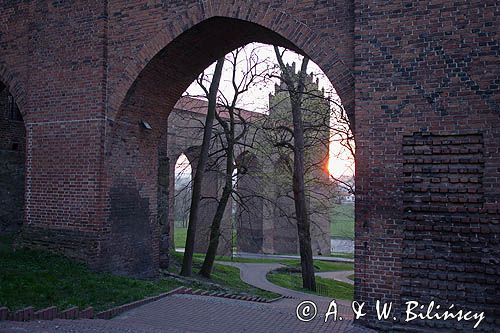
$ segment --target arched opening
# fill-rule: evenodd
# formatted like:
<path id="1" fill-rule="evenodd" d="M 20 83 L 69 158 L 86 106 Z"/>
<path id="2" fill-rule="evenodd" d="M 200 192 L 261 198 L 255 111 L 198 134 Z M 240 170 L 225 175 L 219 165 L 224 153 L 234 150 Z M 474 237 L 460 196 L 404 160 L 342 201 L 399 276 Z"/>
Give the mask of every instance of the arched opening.
<path id="1" fill-rule="evenodd" d="M 118 187 L 124 182 L 131 183 L 136 182 L 136 191 L 142 196 L 150 197 L 150 209 L 145 213 L 149 218 L 149 222 L 152 226 L 152 241 L 155 242 L 156 217 L 154 213 L 155 209 L 166 210 L 155 206 L 155 188 L 151 185 L 157 182 L 156 175 L 143 172 L 143 170 L 154 170 L 157 166 L 158 146 L 168 146 L 176 143 L 169 138 L 164 140 L 170 124 L 168 117 L 181 95 L 197 76 L 201 72 L 219 57 L 238 47 L 257 41 L 263 43 L 285 47 L 301 54 L 305 53 L 287 38 L 261 25 L 242 20 L 222 17 L 213 17 L 194 26 L 180 35 L 169 43 L 150 60 L 140 73 L 128 91 L 119 108 L 110 114 L 110 118 L 115 120 L 109 136 L 111 143 L 111 155 L 120 157 L 120 165 L 110 164 L 113 176 L 110 182 Z M 344 73 L 335 73 L 344 65 L 331 67 L 328 73 L 338 81 L 342 77 L 347 78 Z M 339 89 L 346 101 L 352 99 L 346 89 Z M 327 60 L 316 54 L 319 63 L 328 64 Z M 152 247 L 152 256 L 156 256 L 156 248 Z M 273 229 L 272 225 L 267 224 L 264 228 Z M 112 212 L 110 222 L 116 220 Z M 204 238 L 208 233 L 199 232 Z M 111 201 L 120 199 L 112 196 Z M 337 58 L 334 64 L 341 64 Z M 144 123 L 149 124 L 148 128 L 144 128 Z M 293 253 L 297 253 L 295 245 Z M 294 240 L 297 236 L 294 231 Z"/>
<path id="2" fill-rule="evenodd" d="M 21 112 L 15 99 L 6 85 L 0 82 L 0 235 L 10 233 L 15 233 L 21 228 L 24 218 L 25 175 L 26 137 L 26 131 Z"/>
<path id="3" fill-rule="evenodd" d="M 276 203 L 271 205 L 272 215 L 274 217 L 272 226 L 273 234 L 273 252 L 279 254 L 293 254 L 297 253 L 299 245 L 297 235 L 297 226 L 293 218 L 295 211 L 292 188 L 289 185 L 292 181 L 293 160 L 287 155 L 278 155 L 272 171 L 275 178 L 272 189 Z"/>
<path id="4" fill-rule="evenodd" d="M 235 159 L 233 198 L 233 229 L 236 230 L 235 245 L 239 255 L 243 253 L 298 254 L 297 230 L 294 219 L 295 210 L 293 198 L 291 172 L 293 161 L 292 151 L 286 150 L 280 154 L 281 150 L 277 149 L 269 136 L 281 136 L 274 130 L 268 135 L 249 135 L 248 142 L 238 142 L 244 150 Z M 304 98 L 303 109 L 306 125 L 308 189 L 307 194 L 307 203 L 309 207 L 311 224 L 312 246 L 314 255 L 329 255 L 335 242 L 331 238 L 331 231 L 341 223 L 333 210 L 343 178 L 337 176 L 339 172 L 343 172 L 342 176 L 353 170 L 338 169 L 339 153 L 346 154 L 342 150 L 349 124 L 345 119 L 340 119 L 344 114 L 338 114 L 334 107 L 342 108 L 339 97 L 324 74 L 313 62 L 308 70 L 307 80 L 307 93 Z M 250 89 L 247 96 L 241 96 L 240 113 L 246 115 L 240 119 L 244 127 L 246 121 L 261 132 L 266 128 L 278 125 L 291 127 L 290 99 L 287 90 L 282 83 L 264 80 Z M 169 129 L 177 133 L 178 137 L 171 140 L 177 145 L 189 136 L 189 140 L 200 142 L 208 102 L 197 99 L 205 93 L 196 80 L 187 90 L 169 117 Z M 257 53 L 264 58 L 275 58 L 273 46 L 259 43 L 251 43 L 240 49 L 247 57 L 246 61 Z M 227 67 L 223 72 L 219 91 L 222 96 L 220 110 L 224 109 L 224 100 L 231 96 L 228 86 L 231 74 L 226 75 L 234 65 L 232 61 L 234 54 L 230 53 Z M 297 74 L 296 62 L 300 60 L 300 56 L 289 51 L 286 59 L 292 63 L 290 71 Z M 351 219 L 347 227 L 354 231 L 353 205 L 350 204 Z M 220 139 L 221 127 L 214 126 L 216 141 Z M 340 253 L 341 256 L 353 257 L 353 246 L 348 254 Z M 204 71 L 212 73 L 215 63 Z M 254 141 L 267 141 L 267 147 L 260 143 Z M 236 70 L 244 71 L 245 63 Z"/>
<path id="5" fill-rule="evenodd" d="M 190 161 L 183 152 L 178 158 L 175 164 L 174 195 L 174 242 L 175 248 L 184 248 L 186 239 L 189 216 L 189 210 L 191 202 L 191 193 L 192 169 Z"/>

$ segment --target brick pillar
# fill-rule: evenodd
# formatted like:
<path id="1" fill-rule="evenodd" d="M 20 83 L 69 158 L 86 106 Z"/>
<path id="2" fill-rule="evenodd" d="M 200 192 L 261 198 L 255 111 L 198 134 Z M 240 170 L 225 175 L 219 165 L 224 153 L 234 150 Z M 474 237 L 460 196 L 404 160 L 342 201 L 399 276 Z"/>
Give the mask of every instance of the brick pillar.
<path id="1" fill-rule="evenodd" d="M 157 217 L 160 229 L 159 260 L 159 264 L 161 268 L 168 268 L 169 262 L 170 238 L 170 223 L 169 216 L 170 210 L 169 205 L 170 183 L 170 161 L 167 155 L 167 145 L 166 141 L 167 135 L 164 134 L 165 142 L 160 142 L 158 161 L 158 197 L 157 202 L 158 206 Z"/>
<path id="2" fill-rule="evenodd" d="M 210 235 L 210 229 L 218 204 L 221 188 L 222 175 L 220 171 L 206 171 L 203 180 L 202 197 L 199 210 L 195 248 L 195 252 L 202 253 L 206 253 L 208 246 Z M 221 223 L 221 234 L 219 239 L 218 254 L 230 255 L 231 247 L 231 238 L 230 215 L 228 210 L 228 206 L 226 206 L 226 212 Z"/>
<path id="3" fill-rule="evenodd" d="M 103 146 L 101 136 L 104 123 L 100 120 L 75 120 L 77 121 L 27 122 L 26 175 L 26 218 L 20 243 L 31 247 L 49 249 L 86 262 L 97 269 L 100 265 L 99 252 L 107 229 L 104 223 L 106 202 L 103 196 L 102 170 Z"/>
<path id="4" fill-rule="evenodd" d="M 0 81 L 0 234 L 17 232 L 21 227 L 24 219 L 25 165 L 25 126 L 14 99 L 7 88 Z"/>
<path id="5" fill-rule="evenodd" d="M 274 237 L 273 242 L 274 248 L 273 246 L 274 253 L 283 254 L 298 254 L 298 241 L 296 220 L 292 217 L 295 215 L 295 207 L 293 199 L 293 194 L 290 189 L 289 191 L 281 192 L 277 191 L 276 203 L 274 209 L 274 218 L 273 233 Z"/>
<path id="6" fill-rule="evenodd" d="M 263 221 L 263 214 L 264 204 L 262 183 L 260 167 L 256 169 L 256 166 L 247 165 L 240 168 L 239 172 L 244 172 L 238 177 L 237 184 L 237 189 L 239 200 L 236 209 L 236 221 L 238 237 L 237 236 L 238 246 L 238 251 L 254 253 L 262 253 L 264 240 Z"/>

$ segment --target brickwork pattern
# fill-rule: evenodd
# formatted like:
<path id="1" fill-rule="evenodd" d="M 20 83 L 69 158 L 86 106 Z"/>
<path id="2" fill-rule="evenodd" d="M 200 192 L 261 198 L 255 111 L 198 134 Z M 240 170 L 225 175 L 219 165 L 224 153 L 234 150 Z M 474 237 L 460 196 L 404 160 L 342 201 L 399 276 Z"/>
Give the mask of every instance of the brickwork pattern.
<path id="1" fill-rule="evenodd" d="M 479 328 L 485 331 L 494 330 L 500 315 L 492 309 L 497 305 L 484 294 L 499 294 L 493 280 L 498 278 L 498 261 L 491 259 L 498 254 L 498 187 L 499 105 L 498 56 L 498 31 L 493 28 L 499 21 L 498 3 L 494 1 L 407 3 L 389 4 L 355 1 L 355 37 L 356 125 L 356 231 L 355 249 L 356 299 L 372 303 L 377 299 L 394 302 L 399 314 L 404 308 L 404 301 L 417 297 L 424 303 L 434 297 L 445 307 L 453 303 L 489 313 L 489 322 Z M 424 331 L 447 331 L 442 327 L 429 327 L 427 322 L 413 325 L 403 324 L 399 329 L 413 331 L 420 324 Z M 364 320 L 380 327 L 394 327 L 395 323 L 378 323 L 372 316 Z M 422 178 L 422 183 L 407 183 L 411 177 Z M 481 249 L 479 253 L 474 239 L 480 240 Z M 429 192 L 431 188 L 439 189 L 439 193 Z M 467 193 L 451 192 L 459 188 Z M 449 321 L 439 325 L 454 326 Z M 428 144 L 416 145 L 420 140 Z M 428 183 L 429 187 L 419 187 Z"/>
<path id="2" fill-rule="evenodd" d="M 402 297 L 403 301 L 417 299 L 427 303 L 433 300 L 442 304 L 451 303 L 458 307 L 471 310 L 478 309 L 485 311 L 486 321 L 492 324 L 498 315 L 499 300 L 495 296 L 495 270 L 487 265 L 495 262 L 499 255 L 498 249 L 493 251 L 484 250 L 494 229 L 489 226 L 490 218 L 484 214 L 484 141 L 481 133 L 466 133 L 447 135 L 435 135 L 425 132 L 403 137 L 404 168 L 405 176 L 404 200 L 406 220 L 403 244 L 403 258 Z M 419 323 L 432 327 L 445 327 L 444 323 L 434 322 Z M 477 296 L 470 295 L 467 299 L 462 299 L 465 292 L 469 293 L 474 292 Z M 457 323 L 454 328 L 458 330 L 464 325 Z"/>
<path id="3" fill-rule="evenodd" d="M 356 146 L 356 226 L 355 299 L 368 302 L 372 314 L 375 300 L 394 301 L 399 312 L 404 299 L 414 294 L 423 294 L 426 287 L 406 285 L 417 280 L 433 285 L 435 270 L 422 267 L 424 259 L 407 257 L 420 242 L 405 238 L 423 230 L 407 230 L 413 223 L 405 212 L 404 137 L 423 132 L 439 135 L 461 135 L 469 129 L 483 136 L 482 207 L 478 213 L 468 211 L 466 218 L 480 219 L 479 233 L 475 222 L 468 221 L 459 227 L 478 235 L 484 255 L 479 264 L 474 248 L 458 262 L 443 262 L 443 270 L 466 270 L 477 279 L 463 290 L 429 289 L 460 304 L 471 298 L 476 306 L 487 309 L 494 305 L 484 293 L 498 294 L 498 229 L 500 186 L 499 66 L 498 28 L 500 20 L 498 0 L 472 1 L 381 2 L 357 0 L 319 1 L 231 1 L 133 2 L 88 0 L 83 2 L 3 1 L 0 15 L 0 79 L 17 101 L 26 126 L 26 222 L 22 242 L 49 247 L 90 263 L 94 268 L 132 275 L 148 275 L 157 271 L 159 259 L 158 194 L 158 157 L 164 145 L 168 114 L 181 94 L 198 73 L 218 57 L 236 47 L 252 41 L 276 44 L 303 52 L 321 67 L 332 82 L 349 114 L 355 118 Z M 456 243 L 441 240 L 461 233 L 454 224 L 451 230 L 436 230 L 436 236 L 423 246 L 441 246 L 452 254 Z M 377 322 L 373 316 L 365 316 L 362 323 L 383 328 L 393 326 L 392 322 Z M 490 312 L 489 322 L 480 329 L 492 331 L 498 324 L 499 312 Z M 133 225 L 132 217 L 138 221 L 133 227 L 138 236 L 127 235 L 119 228 Z M 153 131 L 146 131 L 139 123 L 144 119 L 152 125 Z M 461 206 L 472 210 L 477 203 L 467 200 Z M 478 193 L 463 193 L 464 197 L 477 199 Z M 420 326 L 422 330 L 437 331 L 441 328 Z M 448 273 L 460 280 L 468 274 Z M 448 283 L 454 289 L 459 283 Z M 420 229 L 423 222 L 414 222 Z"/>

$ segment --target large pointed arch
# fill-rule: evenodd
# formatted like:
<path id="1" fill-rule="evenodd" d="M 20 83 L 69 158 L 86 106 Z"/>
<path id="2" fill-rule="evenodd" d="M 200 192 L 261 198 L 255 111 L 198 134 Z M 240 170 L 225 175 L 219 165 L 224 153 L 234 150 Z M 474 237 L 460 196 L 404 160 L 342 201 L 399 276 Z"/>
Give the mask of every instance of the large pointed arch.
<path id="1" fill-rule="evenodd" d="M 351 70 L 346 64 L 346 59 L 342 59 L 335 49 L 336 41 L 330 36 L 321 36 L 310 27 L 295 17 L 278 9 L 257 2 L 235 1 L 230 4 L 224 1 L 215 0 L 200 2 L 182 12 L 162 30 L 144 43 L 142 47 L 127 64 L 116 84 L 110 89 L 109 102 L 109 108 L 106 115 L 108 119 L 116 120 L 123 104 L 131 94 L 139 90 L 140 78 L 148 75 L 148 70 L 158 70 L 159 66 L 155 66 L 155 60 L 166 56 L 175 57 L 175 47 L 181 45 L 187 41 L 197 40 L 202 42 L 211 34 L 217 34 L 214 27 L 218 21 L 224 27 L 223 34 L 232 34 L 241 27 L 248 32 L 246 36 L 239 35 L 233 40 L 222 35 L 217 38 L 225 40 L 224 48 L 218 47 L 214 50 L 202 50 L 191 56 L 199 59 L 201 54 L 204 59 L 196 66 L 190 63 L 191 71 L 175 91 L 169 91 L 166 96 L 173 101 L 164 104 L 166 108 L 171 108 L 182 92 L 197 74 L 220 56 L 235 48 L 251 42 L 261 42 L 283 46 L 309 56 L 315 63 L 319 65 L 332 83 L 342 100 L 343 105 L 354 122 L 354 78 Z M 179 59 L 186 60 L 185 56 L 177 55 Z M 172 68 L 178 65 L 170 61 Z"/>

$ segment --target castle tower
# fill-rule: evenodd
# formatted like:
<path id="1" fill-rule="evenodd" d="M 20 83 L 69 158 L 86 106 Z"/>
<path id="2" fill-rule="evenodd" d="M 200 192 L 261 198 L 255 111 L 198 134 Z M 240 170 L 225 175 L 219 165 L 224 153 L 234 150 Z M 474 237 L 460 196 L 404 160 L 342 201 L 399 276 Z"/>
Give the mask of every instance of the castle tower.
<path id="1" fill-rule="evenodd" d="M 326 255 L 330 253 L 330 222 L 329 217 L 330 203 L 333 187 L 329 179 L 327 168 L 329 152 L 330 126 L 330 106 L 323 89 L 319 89 L 319 81 L 311 74 L 306 75 L 302 107 L 302 116 L 304 125 L 305 147 L 305 175 L 308 210 L 311 226 L 312 250 L 315 255 Z M 293 156 L 292 148 L 278 146 L 272 148 L 273 180 L 269 182 L 274 188 L 268 192 L 272 194 L 275 207 L 273 212 L 269 217 L 273 223 L 273 248 L 275 253 L 298 253 L 298 240 L 292 188 Z M 280 141 L 287 141 L 293 145 L 293 138 L 283 127 L 293 129 L 290 98 L 286 83 L 275 84 L 275 92 L 269 95 L 269 113 L 268 120 L 275 132 L 271 136 L 275 142 Z M 287 66 L 289 73 L 293 73 L 292 80 L 299 80 L 294 63 Z"/>

